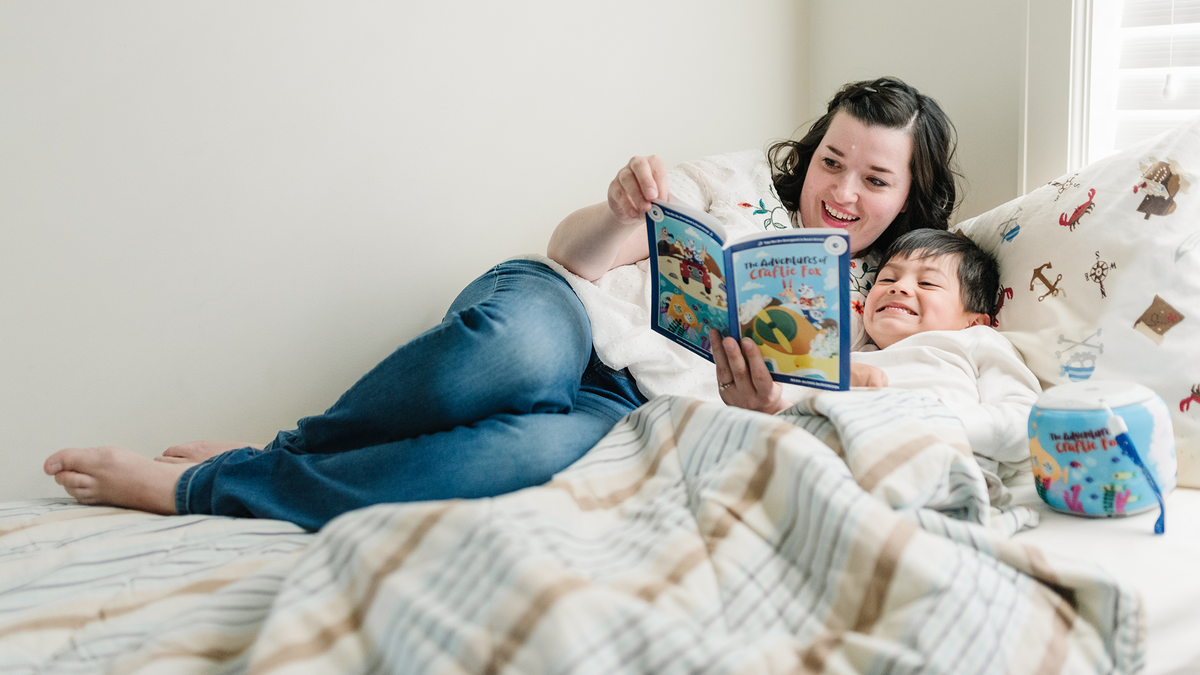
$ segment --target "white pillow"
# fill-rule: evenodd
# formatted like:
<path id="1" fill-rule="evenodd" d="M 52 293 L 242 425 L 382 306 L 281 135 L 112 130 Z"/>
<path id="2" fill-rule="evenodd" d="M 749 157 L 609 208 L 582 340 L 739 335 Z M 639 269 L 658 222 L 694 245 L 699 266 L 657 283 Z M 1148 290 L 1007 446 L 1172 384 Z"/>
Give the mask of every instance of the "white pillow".
<path id="1" fill-rule="evenodd" d="M 1135 381 L 1154 390 L 1171 408 L 1181 485 L 1200 488 L 1200 122 L 1200 118 L 1099 161 L 961 224 L 958 228 L 999 259 L 1003 294 L 997 327 L 1016 347 L 1045 387 L 1092 378 Z"/>

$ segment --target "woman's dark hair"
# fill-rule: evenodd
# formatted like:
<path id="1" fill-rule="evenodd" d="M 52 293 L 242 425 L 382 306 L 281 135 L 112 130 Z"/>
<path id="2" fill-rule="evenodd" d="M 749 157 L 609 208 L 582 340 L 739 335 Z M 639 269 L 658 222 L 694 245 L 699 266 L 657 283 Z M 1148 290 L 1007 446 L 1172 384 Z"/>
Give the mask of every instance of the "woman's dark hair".
<path id="1" fill-rule="evenodd" d="M 927 228 L 910 231 L 895 239 L 885 251 L 881 260 L 881 266 L 896 257 L 921 260 L 948 255 L 959 256 L 958 279 L 960 286 L 960 296 L 965 310 L 970 313 L 979 313 L 988 315 L 990 324 L 994 322 L 1000 291 L 1000 272 L 996 258 L 981 248 L 970 238 L 960 233 Z"/>
<path id="2" fill-rule="evenodd" d="M 826 113 L 818 119 L 800 140 L 784 140 L 769 147 L 767 155 L 774 175 L 773 180 L 784 206 L 791 212 L 797 212 L 805 176 L 814 153 L 819 146 L 837 112 L 844 111 L 866 125 L 909 130 L 913 147 L 910 163 L 911 183 L 905 207 L 867 250 L 882 251 L 899 236 L 909 231 L 922 228 L 947 229 L 950 217 L 957 204 L 956 179 L 961 178 L 954 164 L 957 140 L 955 128 L 934 100 L 896 78 L 885 77 L 874 80 L 846 84 L 829 102 Z"/>

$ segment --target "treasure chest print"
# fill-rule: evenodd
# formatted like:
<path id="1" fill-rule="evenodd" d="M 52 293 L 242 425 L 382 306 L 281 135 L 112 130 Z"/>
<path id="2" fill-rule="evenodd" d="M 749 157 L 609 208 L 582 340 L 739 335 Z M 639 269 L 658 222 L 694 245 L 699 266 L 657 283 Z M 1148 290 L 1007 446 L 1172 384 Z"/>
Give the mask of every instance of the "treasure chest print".
<path id="1" fill-rule="evenodd" d="M 1188 177 L 1179 164 L 1169 158 L 1160 161 L 1154 157 L 1149 157 L 1149 164 L 1139 163 L 1140 177 L 1133 187 L 1133 193 L 1143 195 L 1142 201 L 1137 208 L 1138 212 L 1145 214 L 1145 219 L 1149 220 L 1151 215 L 1166 216 L 1174 212 L 1176 207 L 1176 197 L 1181 194 L 1187 194 L 1190 184 Z"/>
<path id="2" fill-rule="evenodd" d="M 1060 361 L 1060 376 L 1069 379 L 1072 383 L 1089 379 L 1093 374 L 1098 356 L 1103 354 L 1103 344 L 1100 339 L 1102 330 L 1098 330 L 1079 341 L 1067 338 L 1063 333 L 1058 336 L 1058 345 L 1067 345 L 1063 349 L 1055 352 L 1056 356 Z"/>
<path id="3" fill-rule="evenodd" d="M 1156 295 L 1150 305 L 1134 324 L 1134 329 L 1150 338 L 1157 344 L 1162 344 L 1167 332 L 1184 320 L 1185 316 L 1162 298 Z"/>

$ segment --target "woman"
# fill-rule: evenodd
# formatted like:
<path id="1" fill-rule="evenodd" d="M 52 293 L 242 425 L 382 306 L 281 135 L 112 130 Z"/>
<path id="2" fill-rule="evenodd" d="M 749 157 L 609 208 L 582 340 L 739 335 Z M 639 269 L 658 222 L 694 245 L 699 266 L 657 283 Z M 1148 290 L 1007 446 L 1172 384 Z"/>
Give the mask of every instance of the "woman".
<path id="1" fill-rule="evenodd" d="M 682 200 L 720 217 L 732 237 L 762 230 L 746 224 L 746 219 L 729 216 L 730 205 L 718 203 L 722 194 L 743 195 L 747 207 L 778 200 L 791 216 L 791 226 L 845 228 L 859 272 L 876 269 L 878 254 L 900 235 L 919 227 L 945 228 L 956 203 L 953 128 L 936 102 L 893 78 L 847 84 L 828 104 L 827 111 L 799 141 L 785 141 L 772 146 L 766 159 L 759 152 L 739 153 L 684 166 L 669 183 L 665 167 L 657 157 L 634 157 L 610 185 L 608 202 L 576 212 L 555 230 L 547 253 L 581 278 L 595 279 L 610 269 L 649 257 L 643 218 L 653 198 L 679 197 L 681 180 L 689 190 Z M 772 380 L 753 340 L 725 338 L 714 352 L 719 395 L 726 404 L 772 413 L 789 407 L 784 386 Z M 629 365 L 643 391 L 682 393 L 705 399 L 703 390 L 681 391 L 679 368 L 663 379 L 659 374 L 670 366 L 653 354 L 670 348 L 655 340 Z M 585 285 L 572 284 L 594 319 L 602 316 L 603 303 L 588 301 L 594 294 Z M 852 317 L 852 346 L 858 348 L 867 341 L 856 313 Z M 610 351 L 599 356 L 607 363 L 623 365 L 630 360 Z M 864 299 L 873 279 L 873 272 L 859 283 L 859 300 Z M 692 371 L 704 370 L 697 360 L 680 356 Z M 610 314 L 603 323 L 618 324 L 622 317 Z M 629 334 L 637 327 L 625 324 L 619 332 Z M 715 345 L 720 338 L 713 331 L 709 338 Z M 755 185 L 756 174 L 767 178 Z"/>
<path id="2" fill-rule="evenodd" d="M 724 339 L 714 367 L 695 357 L 678 355 L 648 332 L 648 323 L 630 303 L 644 296 L 645 270 L 632 264 L 649 256 L 643 217 L 652 199 L 676 197 L 722 217 L 734 235 L 757 226 L 746 212 L 788 213 L 766 225 L 846 228 L 855 256 L 868 255 L 914 227 L 944 228 L 955 203 L 953 130 L 935 102 L 897 80 L 886 78 L 844 86 L 803 139 L 776 144 L 766 158 L 758 151 L 705 160 L 669 172 L 657 157 L 634 157 L 610 184 L 607 201 L 572 213 L 554 230 L 548 248 L 549 261 L 507 260 L 470 284 L 455 300 L 442 323 L 404 345 L 359 380 L 326 413 L 302 419 L 295 430 L 281 432 L 266 449 L 240 444 L 198 442 L 169 448 L 157 463 L 120 448 L 65 449 L 49 456 L 43 469 L 80 502 L 124 506 L 165 514 L 199 513 L 284 519 L 314 530 L 341 513 L 375 503 L 492 496 L 543 483 L 591 448 L 622 417 L 658 393 L 716 392 L 727 404 L 773 413 L 788 406 L 782 387 L 771 380 L 755 344 Z M 748 194 L 755 202 L 728 204 L 731 194 Z"/>

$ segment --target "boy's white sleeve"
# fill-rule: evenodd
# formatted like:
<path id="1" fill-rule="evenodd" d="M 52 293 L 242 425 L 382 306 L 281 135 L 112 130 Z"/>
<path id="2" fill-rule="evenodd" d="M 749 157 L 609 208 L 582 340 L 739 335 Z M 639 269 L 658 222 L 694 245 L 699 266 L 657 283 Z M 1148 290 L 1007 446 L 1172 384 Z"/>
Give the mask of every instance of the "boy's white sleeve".
<path id="1" fill-rule="evenodd" d="M 954 409 L 964 426 L 972 449 L 976 454 L 1001 462 L 1010 463 L 1028 462 L 1029 454 L 1027 432 L 1028 416 L 1041 391 L 1039 381 L 1020 358 L 1010 343 L 998 333 L 990 331 L 974 331 L 982 334 L 972 347 L 972 356 L 978 372 L 979 403 Z"/>

